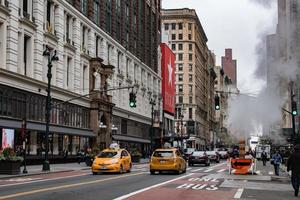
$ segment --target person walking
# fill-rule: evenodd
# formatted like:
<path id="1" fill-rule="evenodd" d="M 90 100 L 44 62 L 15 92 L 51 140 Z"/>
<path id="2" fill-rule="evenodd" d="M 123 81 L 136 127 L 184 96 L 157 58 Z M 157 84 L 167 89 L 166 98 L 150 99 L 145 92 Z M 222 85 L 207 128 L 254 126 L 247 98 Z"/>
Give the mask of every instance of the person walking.
<path id="1" fill-rule="evenodd" d="M 272 157 L 274 167 L 275 173 L 275 175 L 279 176 L 279 171 L 280 165 L 282 161 L 282 158 L 280 154 L 279 155 L 279 151 L 276 151 L 276 152 Z"/>
<path id="2" fill-rule="evenodd" d="M 294 189 L 294 195 L 297 196 L 298 196 L 300 181 L 300 146 L 298 145 L 297 144 L 294 148 L 294 151 L 288 159 L 287 166 L 287 170 L 288 172 L 291 171 L 291 179 L 292 185 Z"/>
<path id="3" fill-rule="evenodd" d="M 263 162 L 263 166 L 266 166 L 267 156 L 267 154 L 264 149 L 263 152 L 261 154 L 261 158 Z"/>

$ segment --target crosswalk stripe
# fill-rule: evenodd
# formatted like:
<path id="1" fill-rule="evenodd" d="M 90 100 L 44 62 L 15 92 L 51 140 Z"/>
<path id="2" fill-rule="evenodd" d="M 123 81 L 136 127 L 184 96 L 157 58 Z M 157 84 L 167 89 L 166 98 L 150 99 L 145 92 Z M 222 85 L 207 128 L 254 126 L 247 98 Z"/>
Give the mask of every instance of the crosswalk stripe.
<path id="1" fill-rule="evenodd" d="M 219 173 L 225 171 L 227 169 L 222 169 L 216 172 L 218 172 Z"/>
<path id="2" fill-rule="evenodd" d="M 193 168 L 188 168 L 185 170 L 191 170 Z"/>
<path id="3" fill-rule="evenodd" d="M 269 175 L 273 175 L 274 173 L 271 171 L 268 172 Z"/>
<path id="4" fill-rule="evenodd" d="M 208 169 L 203 172 L 209 172 L 215 169 Z"/>

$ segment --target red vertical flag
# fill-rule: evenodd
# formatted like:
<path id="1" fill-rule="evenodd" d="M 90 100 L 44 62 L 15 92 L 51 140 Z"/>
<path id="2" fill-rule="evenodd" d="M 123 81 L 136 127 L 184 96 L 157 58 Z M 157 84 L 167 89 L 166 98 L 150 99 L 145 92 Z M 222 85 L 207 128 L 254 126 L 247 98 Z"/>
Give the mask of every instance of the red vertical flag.
<path id="1" fill-rule="evenodd" d="M 162 75 L 163 80 L 162 81 L 162 86 L 163 106 L 163 110 L 171 114 L 174 114 L 175 110 L 175 55 L 169 47 L 164 43 L 163 43 L 159 46 L 161 47 L 162 57 L 161 61 Z"/>

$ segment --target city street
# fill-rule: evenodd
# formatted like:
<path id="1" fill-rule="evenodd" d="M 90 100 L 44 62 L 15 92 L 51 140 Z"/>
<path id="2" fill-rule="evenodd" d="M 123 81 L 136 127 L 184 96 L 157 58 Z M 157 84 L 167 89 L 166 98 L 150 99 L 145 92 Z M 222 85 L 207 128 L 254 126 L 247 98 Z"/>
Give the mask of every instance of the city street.
<path id="1" fill-rule="evenodd" d="M 89 170 L 82 170 L 49 174 L 27 176 L 25 177 L 2 179 L 0 181 L 0 199 L 65 199 L 119 199 L 196 199 L 217 200 L 242 199 L 271 200 L 294 199 L 292 189 L 288 182 L 273 180 L 271 174 L 272 170 L 271 166 L 267 166 L 262 170 L 258 170 L 258 175 L 247 175 L 243 176 L 229 175 L 226 162 L 217 164 L 213 164 L 209 167 L 197 166 L 187 168 L 187 173 L 179 175 L 169 174 L 162 174 L 150 175 L 148 167 L 148 164 L 135 165 L 130 173 L 120 175 L 116 174 L 92 175 Z"/>

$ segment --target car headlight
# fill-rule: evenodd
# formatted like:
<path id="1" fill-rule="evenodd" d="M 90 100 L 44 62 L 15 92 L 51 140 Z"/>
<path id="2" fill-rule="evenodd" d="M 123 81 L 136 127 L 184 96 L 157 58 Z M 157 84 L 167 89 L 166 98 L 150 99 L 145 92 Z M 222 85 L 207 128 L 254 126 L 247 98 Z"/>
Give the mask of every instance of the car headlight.
<path id="1" fill-rule="evenodd" d="M 117 159 L 113 160 L 109 163 L 112 164 L 116 164 L 120 161 Z"/>

